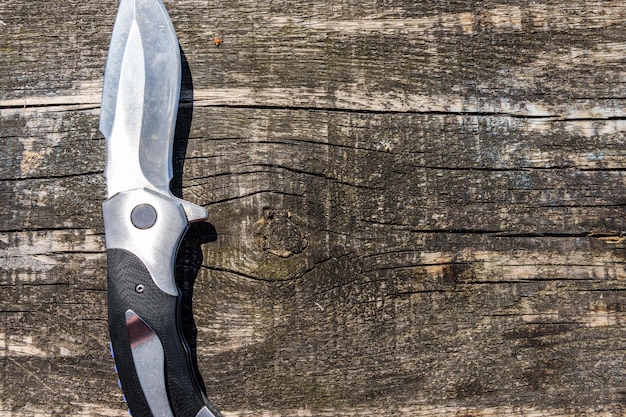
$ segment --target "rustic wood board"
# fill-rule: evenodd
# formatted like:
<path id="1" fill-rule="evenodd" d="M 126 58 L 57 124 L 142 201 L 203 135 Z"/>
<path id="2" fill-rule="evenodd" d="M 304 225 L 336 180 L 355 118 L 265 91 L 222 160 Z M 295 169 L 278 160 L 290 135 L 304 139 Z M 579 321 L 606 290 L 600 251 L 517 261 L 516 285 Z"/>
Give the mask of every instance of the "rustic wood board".
<path id="1" fill-rule="evenodd" d="M 166 1 L 188 64 L 176 152 L 176 192 L 210 210 L 210 223 L 193 228 L 184 243 L 179 271 L 193 296 L 199 366 L 210 396 L 226 416 L 623 416 L 626 408 L 625 329 L 626 79 L 626 6 L 620 1 L 271 1 Z M 103 67 L 117 4 L 114 0 L 3 0 L 0 4 L 0 364 L 0 416 L 126 416 L 108 348 L 106 320 L 106 261 L 100 205 L 104 197 L 104 141 L 97 128 Z"/>

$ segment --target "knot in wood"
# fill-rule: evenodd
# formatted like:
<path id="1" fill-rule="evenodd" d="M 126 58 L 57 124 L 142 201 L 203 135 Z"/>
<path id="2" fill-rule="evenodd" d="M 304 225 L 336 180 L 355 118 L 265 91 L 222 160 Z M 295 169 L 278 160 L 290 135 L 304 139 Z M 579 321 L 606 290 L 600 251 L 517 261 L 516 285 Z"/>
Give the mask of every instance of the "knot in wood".
<path id="1" fill-rule="evenodd" d="M 285 210 L 267 210 L 264 214 L 263 218 L 256 223 L 257 234 L 261 235 L 263 239 L 263 250 L 279 257 L 287 258 L 303 252 L 307 245 L 307 242 L 300 228 L 291 213 Z"/>

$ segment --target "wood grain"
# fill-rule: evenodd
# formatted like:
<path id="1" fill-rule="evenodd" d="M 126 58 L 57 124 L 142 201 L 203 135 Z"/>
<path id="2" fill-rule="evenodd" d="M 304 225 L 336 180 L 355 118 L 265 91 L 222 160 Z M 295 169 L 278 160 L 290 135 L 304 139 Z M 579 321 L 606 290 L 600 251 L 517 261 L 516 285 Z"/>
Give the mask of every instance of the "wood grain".
<path id="1" fill-rule="evenodd" d="M 620 1 L 317 1 L 227 2 L 185 0 L 166 2 L 191 72 L 180 102 L 190 124 L 180 127 L 176 149 L 176 192 L 209 210 L 211 223 L 193 228 L 183 244 L 180 270 L 186 271 L 196 327 L 198 363 L 210 396 L 226 416 L 623 416 L 625 402 L 625 264 L 626 127 L 625 92 L 626 6 Z M 106 261 L 100 205 L 104 197 L 105 142 L 97 129 L 103 69 L 117 1 L 4 0 L 0 5 L 0 318 L 0 416 L 126 416 L 108 348 L 105 296 Z"/>

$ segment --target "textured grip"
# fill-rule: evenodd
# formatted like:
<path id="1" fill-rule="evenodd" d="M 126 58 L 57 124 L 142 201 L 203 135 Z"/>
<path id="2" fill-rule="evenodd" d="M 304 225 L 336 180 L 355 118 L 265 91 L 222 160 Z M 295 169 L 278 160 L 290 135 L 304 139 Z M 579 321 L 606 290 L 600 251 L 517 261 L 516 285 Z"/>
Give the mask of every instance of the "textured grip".
<path id="1" fill-rule="evenodd" d="M 180 307 L 180 298 L 164 293 L 154 283 L 147 269 L 140 259 L 130 252 L 122 249 L 108 249 L 108 292 L 109 326 L 113 352 L 121 384 L 131 412 L 134 417 L 153 417 L 148 401 L 142 388 L 132 355 L 131 343 L 127 326 L 126 312 L 130 310 L 142 319 L 157 336 L 162 346 L 165 358 L 165 383 L 172 414 L 176 417 L 195 417 L 203 407 L 208 406 L 216 416 L 220 415 L 206 401 L 195 380 L 194 374 L 191 369 L 190 358 L 185 340 L 182 336 L 179 325 Z"/>

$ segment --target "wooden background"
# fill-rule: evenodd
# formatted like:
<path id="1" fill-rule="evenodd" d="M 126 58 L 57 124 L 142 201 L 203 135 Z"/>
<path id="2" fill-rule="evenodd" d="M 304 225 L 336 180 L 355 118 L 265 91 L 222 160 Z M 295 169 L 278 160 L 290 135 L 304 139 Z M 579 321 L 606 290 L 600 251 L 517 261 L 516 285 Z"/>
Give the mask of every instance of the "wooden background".
<path id="1" fill-rule="evenodd" d="M 178 271 L 194 304 L 198 364 L 212 399 L 226 416 L 626 416 L 625 208 L 626 202 L 626 5 L 621 1 L 541 0 L 534 1 L 376 0 L 251 1 L 167 0 L 168 7 L 188 64 L 176 148 L 176 192 L 210 210 L 209 223 L 194 228 L 184 242 Z M 100 204 L 104 197 L 105 142 L 97 129 L 103 70 L 117 4 L 114 0 L 1 0 L 0 17 L 0 416 L 127 416 L 109 354 L 106 318 L 106 261 Z"/>

